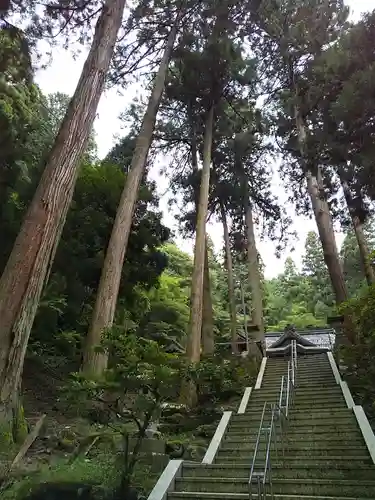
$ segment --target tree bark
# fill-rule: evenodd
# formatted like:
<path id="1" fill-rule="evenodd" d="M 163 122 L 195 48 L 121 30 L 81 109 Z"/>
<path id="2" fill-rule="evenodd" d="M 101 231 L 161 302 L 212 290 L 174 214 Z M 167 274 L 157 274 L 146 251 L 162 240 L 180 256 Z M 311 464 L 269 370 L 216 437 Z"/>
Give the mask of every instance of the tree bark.
<path id="1" fill-rule="evenodd" d="M 205 253 L 204 275 L 203 296 L 202 323 L 201 339 L 202 345 L 202 350 L 204 354 L 212 354 L 214 351 L 214 327 L 213 312 L 210 281 L 208 260 L 207 237 L 206 234 Z M 189 117 L 191 133 L 190 143 L 191 149 L 191 155 L 192 171 L 196 173 L 198 172 L 198 157 L 196 131 L 193 113 L 193 104 L 191 101 L 189 108 Z M 198 214 L 199 202 L 199 194 L 198 190 L 194 188 L 194 201 L 196 214 Z"/>
<path id="2" fill-rule="evenodd" d="M 318 167 L 318 171 L 315 177 L 311 171 L 306 172 L 307 185 L 320 238 L 323 250 L 324 260 L 327 266 L 337 305 L 340 304 L 348 299 L 348 295 L 343 272 L 336 243 L 332 219 L 327 201 L 322 197 L 323 188 L 320 170 Z"/>
<path id="3" fill-rule="evenodd" d="M 306 151 L 306 142 L 307 136 L 305 124 L 297 105 L 295 107 L 295 118 L 298 137 L 299 147 L 303 163 L 303 167 L 307 183 L 307 187 L 311 202 L 322 246 L 325 261 L 329 274 L 337 305 L 340 304 L 348 299 L 348 294 L 340 261 L 334 233 L 332 218 L 330 213 L 329 206 L 324 196 L 324 188 L 322 180 L 320 168 L 318 166 L 316 176 L 308 165 Z"/>
<path id="4" fill-rule="evenodd" d="M 108 355 L 103 352 L 95 352 L 94 347 L 100 344 L 103 332 L 107 329 L 112 327 L 114 319 L 123 265 L 125 256 L 140 184 L 143 176 L 157 115 L 165 85 L 169 62 L 176 37 L 180 16 L 179 14 L 171 30 L 149 100 L 148 105 L 137 140 L 134 153 L 124 189 L 122 193 L 108 246 L 102 271 L 92 319 L 85 346 L 82 369 L 86 373 L 100 374 L 107 367 Z"/>
<path id="5" fill-rule="evenodd" d="M 8 423 L 17 402 L 22 369 L 30 332 L 35 316 L 43 287 L 48 277 L 73 193 L 78 171 L 79 162 L 85 150 L 87 142 L 94 120 L 98 103 L 104 87 L 105 79 L 113 53 L 116 37 L 122 21 L 125 0 L 107 0 L 97 22 L 93 42 L 74 95 L 71 100 L 46 164 L 42 177 L 29 208 L 0 281 L 0 341 L 1 345 L 0 358 L 0 413 Z"/>
<path id="6" fill-rule="evenodd" d="M 201 333 L 202 337 L 202 350 L 204 355 L 213 355 L 215 346 L 214 343 L 214 328 L 213 311 L 210 280 L 208 254 L 207 241 L 207 237 L 206 235 L 204 258 L 204 268 L 203 291 L 202 325 L 202 329 Z"/>
<path id="7" fill-rule="evenodd" d="M 214 106 L 212 106 L 208 112 L 205 127 L 203 155 L 203 164 L 201 180 L 198 211 L 196 229 L 196 236 L 194 256 L 194 263 L 191 288 L 191 299 L 189 328 L 187 342 L 186 354 L 187 358 L 190 363 L 197 363 L 200 359 L 200 353 L 202 317 L 203 282 L 205 253 L 206 225 L 208 206 L 210 175 L 211 155 L 214 115 Z M 181 398 L 183 402 L 189 406 L 193 406 L 196 401 L 196 389 L 192 383 L 183 385 L 181 392 Z"/>
<path id="8" fill-rule="evenodd" d="M 339 175 L 345 198 L 352 222 L 358 245 L 362 267 L 366 278 L 366 280 L 369 286 L 375 283 L 375 273 L 369 258 L 370 252 L 367 242 L 362 223 L 355 213 L 355 211 L 352 202 L 352 196 L 347 182 L 342 177 L 339 172 Z"/>
<path id="9" fill-rule="evenodd" d="M 247 239 L 247 247 L 248 273 L 251 292 L 251 314 L 253 324 L 258 327 L 258 331 L 254 332 L 252 336 L 254 342 L 264 342 L 263 300 L 263 293 L 260 274 L 258 256 L 256 245 L 254 229 L 252 207 L 249 199 L 248 192 L 246 192 L 245 201 L 245 220 Z"/>
<path id="10" fill-rule="evenodd" d="M 233 265 L 229 235 L 228 225 L 226 215 L 225 208 L 222 203 L 220 207 L 223 227 L 224 236 L 225 252 L 225 264 L 227 273 L 228 293 L 229 302 L 230 322 L 232 352 L 236 354 L 240 351 L 238 349 L 237 338 L 237 326 L 236 303 L 235 299 L 234 286 Z"/>

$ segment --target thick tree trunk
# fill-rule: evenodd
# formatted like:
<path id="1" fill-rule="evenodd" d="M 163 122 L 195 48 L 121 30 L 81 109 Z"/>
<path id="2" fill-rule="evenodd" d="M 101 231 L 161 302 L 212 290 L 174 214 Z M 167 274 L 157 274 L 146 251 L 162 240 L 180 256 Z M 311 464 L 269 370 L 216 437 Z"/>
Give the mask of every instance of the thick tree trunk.
<path id="1" fill-rule="evenodd" d="M 131 165 L 121 197 L 106 254 L 99 285 L 92 319 L 86 342 L 82 366 L 82 370 L 87 373 L 99 374 L 107 367 L 107 354 L 95 352 L 94 347 L 100 344 L 103 332 L 113 325 L 121 277 L 135 206 L 138 196 L 139 187 L 143 176 L 154 129 L 157 114 L 160 104 L 165 85 L 169 62 L 176 37 L 179 17 L 171 30 L 149 100 L 148 105 L 137 140 Z"/>
<path id="2" fill-rule="evenodd" d="M 263 294 L 260 271 L 259 267 L 258 254 L 256 246 L 253 218 L 252 207 L 247 192 L 245 199 L 245 217 L 247 241 L 247 248 L 248 270 L 249 281 L 251 292 L 251 297 L 252 305 L 251 310 L 252 322 L 259 330 L 252 333 L 253 342 L 264 342 L 263 300 Z"/>
<path id="3" fill-rule="evenodd" d="M 214 327 L 213 312 L 208 261 L 207 234 L 206 236 L 205 251 L 204 278 L 203 293 L 202 326 L 201 337 L 202 347 L 203 354 L 212 354 L 214 351 Z M 197 146 L 196 131 L 193 113 L 193 103 L 190 103 L 189 113 L 189 117 L 191 133 L 190 143 L 191 149 L 191 155 L 192 171 L 196 173 L 198 172 L 198 157 Z M 196 214 L 198 214 L 199 202 L 199 190 L 194 188 L 194 201 Z"/>
<path id="4" fill-rule="evenodd" d="M 369 257 L 370 251 L 367 244 L 366 237 L 364 232 L 362 223 L 355 213 L 352 202 L 352 197 L 348 183 L 344 180 L 340 174 L 339 174 L 345 198 L 351 218 L 359 249 L 361 263 L 368 285 L 371 285 L 375 283 L 375 273 L 370 261 Z"/>
<path id="5" fill-rule="evenodd" d="M 296 126 L 298 134 L 299 147 L 304 165 L 303 165 L 307 182 L 307 186 L 321 242 L 325 261 L 327 266 L 337 305 L 347 300 L 348 294 L 340 261 L 334 233 L 332 218 L 330 213 L 329 206 L 324 196 L 324 188 L 319 167 L 318 166 L 316 176 L 308 166 L 306 155 L 306 141 L 307 137 L 305 124 L 297 106 L 295 106 L 295 114 Z"/>
<path id="6" fill-rule="evenodd" d="M 237 342 L 237 324 L 236 305 L 234 289 L 234 285 L 233 266 L 228 226 L 225 209 L 222 203 L 220 207 L 223 227 L 225 250 L 225 264 L 227 273 L 228 293 L 229 302 L 230 322 L 231 338 L 232 348 L 232 352 L 236 354 L 239 352 Z"/>
<path id="7" fill-rule="evenodd" d="M 17 394 L 30 332 L 38 306 L 40 296 L 51 266 L 73 194 L 80 159 L 85 150 L 89 134 L 92 128 L 98 103 L 104 87 L 105 79 L 113 52 L 117 34 L 122 20 L 125 0 L 107 0 L 97 22 L 92 45 L 75 92 L 72 98 L 50 154 L 40 182 L 27 213 L 0 281 L 0 388 L 0 412 L 8 420 L 17 402 Z"/>
<path id="8" fill-rule="evenodd" d="M 203 164 L 201 180 L 199 202 L 196 229 L 196 236 L 194 256 L 194 264 L 191 288 L 191 298 L 189 328 L 187 342 L 186 354 L 189 362 L 194 363 L 199 362 L 200 358 L 201 331 L 202 325 L 202 311 L 203 289 L 204 263 L 206 231 L 206 223 L 208 208 L 211 156 L 212 140 L 214 117 L 214 105 L 208 112 L 205 126 L 205 130 L 203 154 Z M 183 385 L 181 392 L 181 398 L 183 402 L 189 406 L 195 405 L 196 399 L 196 390 L 192 383 Z"/>
<path id="9" fill-rule="evenodd" d="M 207 245 L 207 237 L 206 235 L 204 258 L 204 268 L 203 291 L 202 325 L 202 329 L 201 333 L 202 337 L 202 350 L 204 355 L 210 355 L 214 353 L 214 328 L 213 311 L 210 280 L 209 271 L 208 250 Z"/>
<path id="10" fill-rule="evenodd" d="M 343 272 L 336 243 L 332 219 L 327 201 L 323 197 L 323 187 L 319 168 L 316 176 L 310 171 L 306 172 L 307 185 L 320 238 L 325 262 L 327 266 L 332 286 L 335 295 L 337 306 L 348 299 L 348 295 Z"/>

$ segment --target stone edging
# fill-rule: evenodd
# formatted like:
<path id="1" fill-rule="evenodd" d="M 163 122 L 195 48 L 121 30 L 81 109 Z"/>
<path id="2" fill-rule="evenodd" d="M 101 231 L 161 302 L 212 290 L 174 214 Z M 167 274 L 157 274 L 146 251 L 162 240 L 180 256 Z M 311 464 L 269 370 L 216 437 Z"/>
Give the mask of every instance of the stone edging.
<path id="1" fill-rule="evenodd" d="M 214 435 L 211 440 L 210 444 L 202 461 L 203 464 L 212 464 L 217 452 L 220 447 L 221 443 L 233 411 L 224 411 L 221 419 L 217 427 Z"/>
<path id="2" fill-rule="evenodd" d="M 246 387 L 241 401 L 238 409 L 237 414 L 244 414 L 246 410 L 251 394 L 252 390 L 252 387 Z"/>
<path id="3" fill-rule="evenodd" d="M 362 407 L 362 406 L 355 405 L 353 408 L 353 411 L 356 418 L 365 442 L 371 457 L 373 463 L 375 464 L 375 437 L 372 429 L 369 423 L 366 415 Z"/>
<path id="4" fill-rule="evenodd" d="M 333 356 L 332 352 L 327 352 L 328 359 L 336 382 L 340 387 L 346 402 L 348 408 L 352 410 L 356 418 L 359 427 L 373 463 L 375 464 L 375 436 L 362 406 L 356 405 L 355 404 L 349 388 L 346 382 L 342 380 L 336 363 Z"/>
<path id="5" fill-rule="evenodd" d="M 332 352 L 327 352 L 327 356 L 333 373 L 335 380 L 337 384 L 340 384 L 341 381 L 341 377 L 339 372 L 335 361 L 333 356 Z"/>
<path id="6" fill-rule="evenodd" d="M 267 357 L 263 357 L 261 364 L 256 382 L 254 389 L 257 390 L 261 388 L 262 381 L 266 367 Z"/>
<path id="7" fill-rule="evenodd" d="M 170 460 L 157 482 L 153 489 L 148 497 L 148 500 L 167 500 L 168 493 L 174 489 L 175 479 L 181 476 L 181 472 L 183 460 Z"/>

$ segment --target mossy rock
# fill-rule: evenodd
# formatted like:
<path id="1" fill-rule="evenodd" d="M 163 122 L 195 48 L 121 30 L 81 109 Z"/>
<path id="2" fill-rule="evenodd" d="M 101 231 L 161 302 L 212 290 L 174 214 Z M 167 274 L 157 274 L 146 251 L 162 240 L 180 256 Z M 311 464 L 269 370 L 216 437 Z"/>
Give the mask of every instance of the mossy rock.
<path id="1" fill-rule="evenodd" d="M 58 442 L 58 446 L 61 450 L 65 451 L 70 452 L 74 451 L 76 447 L 76 441 L 68 439 L 69 438 L 61 438 Z"/>
<path id="2" fill-rule="evenodd" d="M 192 444 L 187 447 L 184 453 L 183 458 L 185 460 L 189 460 L 194 461 L 201 462 L 206 452 L 206 448 L 202 446 L 196 444 Z"/>
<path id="3" fill-rule="evenodd" d="M 212 438 L 215 432 L 217 427 L 216 423 L 212 423 L 214 424 L 204 424 L 200 426 L 197 428 L 195 433 L 197 436 L 204 437 L 210 439 Z"/>

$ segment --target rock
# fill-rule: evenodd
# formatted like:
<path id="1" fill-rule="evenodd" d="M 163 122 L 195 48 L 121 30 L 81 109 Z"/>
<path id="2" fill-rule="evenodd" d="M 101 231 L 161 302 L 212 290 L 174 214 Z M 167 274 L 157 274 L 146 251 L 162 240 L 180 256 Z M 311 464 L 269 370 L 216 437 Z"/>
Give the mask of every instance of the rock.
<path id="1" fill-rule="evenodd" d="M 59 440 L 58 446 L 61 450 L 71 452 L 76 448 L 76 444 L 75 441 L 70 440 L 66 438 L 63 438 Z"/>

